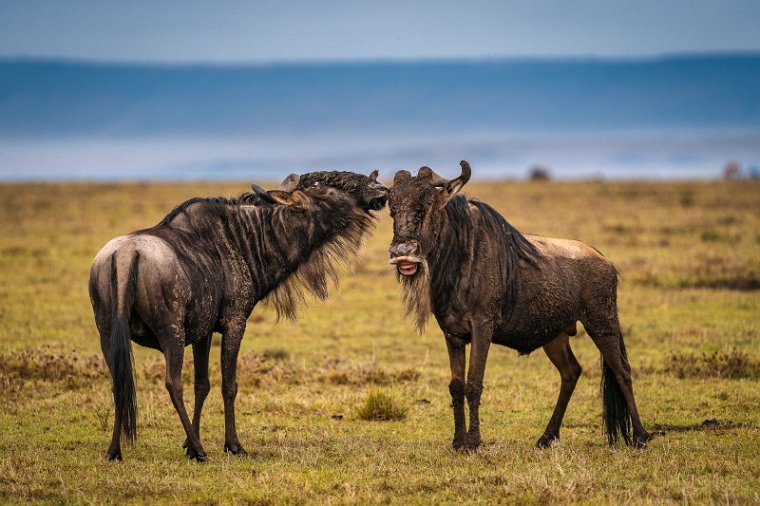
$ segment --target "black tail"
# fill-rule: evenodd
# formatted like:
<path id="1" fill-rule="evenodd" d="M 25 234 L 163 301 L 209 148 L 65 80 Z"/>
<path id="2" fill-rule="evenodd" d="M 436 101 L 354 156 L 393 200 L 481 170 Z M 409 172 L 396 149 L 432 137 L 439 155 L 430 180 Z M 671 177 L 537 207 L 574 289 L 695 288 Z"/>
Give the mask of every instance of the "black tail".
<path id="1" fill-rule="evenodd" d="M 601 386 L 603 402 L 603 415 L 607 437 L 610 445 L 615 444 L 621 435 L 627 445 L 630 445 L 632 441 L 631 432 L 631 422 L 630 415 L 624 395 L 611 368 L 602 360 L 602 373 Z M 620 343 L 621 357 L 623 362 L 627 362 L 627 354 L 621 333 L 620 338 Z"/>
<path id="2" fill-rule="evenodd" d="M 129 326 L 129 320 L 134 300 L 134 295 L 137 276 L 137 265 L 138 255 L 134 251 L 128 273 L 122 273 L 120 281 L 115 256 L 112 257 L 112 325 L 110 351 L 108 359 L 111 366 L 116 417 L 120 422 L 122 433 L 126 442 L 131 443 L 136 439 L 137 409 L 132 347 L 130 342 L 131 336 Z"/>

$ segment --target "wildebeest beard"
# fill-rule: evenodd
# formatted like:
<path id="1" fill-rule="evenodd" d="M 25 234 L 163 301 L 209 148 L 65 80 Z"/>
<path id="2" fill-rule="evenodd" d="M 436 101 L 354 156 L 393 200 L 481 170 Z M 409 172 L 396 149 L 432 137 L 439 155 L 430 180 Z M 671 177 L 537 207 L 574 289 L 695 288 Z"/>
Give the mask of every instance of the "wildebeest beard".
<path id="1" fill-rule="evenodd" d="M 429 265 L 425 257 L 421 257 L 418 265 L 417 272 L 411 276 L 402 275 L 400 272 L 396 271 L 397 280 L 401 283 L 402 291 L 402 300 L 406 308 L 406 316 L 411 316 L 414 320 L 415 326 L 420 333 L 423 332 L 428 319 L 432 311 L 431 290 L 431 278 Z"/>

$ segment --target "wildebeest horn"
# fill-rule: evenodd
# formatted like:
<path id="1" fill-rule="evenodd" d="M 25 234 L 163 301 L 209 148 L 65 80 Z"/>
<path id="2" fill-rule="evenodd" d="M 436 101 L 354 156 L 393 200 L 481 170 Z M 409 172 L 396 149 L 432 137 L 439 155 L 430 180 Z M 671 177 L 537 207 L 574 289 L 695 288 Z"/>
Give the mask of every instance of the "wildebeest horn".
<path id="1" fill-rule="evenodd" d="M 431 177 L 431 183 L 439 189 L 441 198 L 439 201 L 441 208 L 458 193 L 469 180 L 471 176 L 471 169 L 468 161 L 462 160 L 460 163 L 462 169 L 462 173 L 459 177 L 447 181 L 436 174 L 432 170 L 427 167 L 420 168 L 419 177 Z"/>
<path id="2" fill-rule="evenodd" d="M 466 184 L 469 180 L 471 176 L 471 168 L 469 164 L 466 160 L 460 161 L 460 165 L 462 169 L 462 173 L 459 177 L 462 181 L 462 185 Z"/>
<path id="3" fill-rule="evenodd" d="M 276 201 L 262 188 L 255 184 L 252 184 L 251 187 L 256 194 L 258 196 L 263 200 L 266 202 L 271 203 L 276 203 Z"/>
<path id="4" fill-rule="evenodd" d="M 409 171 L 405 170 L 400 170 L 395 173 L 394 180 L 393 179 L 394 185 L 399 183 L 400 182 L 411 178 L 411 175 Z"/>
<path id="5" fill-rule="evenodd" d="M 287 192 L 293 192 L 298 186 L 300 180 L 300 176 L 297 174 L 291 174 L 284 179 L 280 186 L 279 190 Z"/>

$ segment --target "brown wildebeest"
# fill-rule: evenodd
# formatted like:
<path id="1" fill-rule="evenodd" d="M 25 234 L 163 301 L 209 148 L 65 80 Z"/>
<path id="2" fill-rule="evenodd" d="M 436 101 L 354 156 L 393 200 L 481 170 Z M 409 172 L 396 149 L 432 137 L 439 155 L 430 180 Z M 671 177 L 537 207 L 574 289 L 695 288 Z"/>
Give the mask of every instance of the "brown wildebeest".
<path id="1" fill-rule="evenodd" d="M 254 185 L 255 193 L 246 193 L 236 200 L 192 198 L 176 208 L 154 227 L 113 239 L 97 254 L 90 271 L 89 289 L 102 349 L 113 380 L 115 415 L 112 440 L 106 458 L 121 460 L 121 434 L 130 442 L 136 437 L 137 406 L 130 339 L 141 345 L 161 350 L 166 360 L 165 384 L 186 433 L 187 457 L 201 461 L 207 458 L 200 441 L 199 429 L 202 406 L 210 388 L 208 377 L 208 362 L 212 332 L 222 332 L 221 354 L 222 386 L 225 415 L 225 451 L 245 455 L 235 427 L 234 401 L 237 393 L 236 362 L 248 315 L 262 298 L 271 301 L 281 316 L 294 317 L 296 306 L 307 290 L 322 300 L 327 297 L 327 278 L 336 276 L 333 260 L 343 261 L 360 245 L 363 235 L 375 222 L 369 211 L 383 208 L 388 190 L 376 181 L 377 171 L 369 177 L 348 172 L 324 172 L 290 176 L 279 190 L 265 192 Z M 192 424 L 184 407 L 181 374 L 185 346 L 192 344 L 195 374 L 195 406 Z"/>
<path id="2" fill-rule="evenodd" d="M 461 161 L 462 174 L 449 182 L 424 166 L 415 178 L 407 171 L 397 171 L 389 196 L 389 208 L 394 221 L 394 235 L 390 250 L 390 263 L 396 266 L 408 312 L 414 316 L 420 332 L 432 311 L 444 334 L 448 349 L 452 378 L 449 386 L 455 421 L 454 448 L 471 450 L 480 446 L 479 407 L 487 356 L 491 342 L 515 349 L 523 355 L 541 347 L 560 372 L 561 386 L 558 400 L 551 419 L 536 445 L 544 448 L 558 440 L 561 422 L 581 369 L 569 346 L 569 335 L 575 335 L 576 322 L 581 321 L 603 357 L 603 399 L 605 424 L 609 442 L 613 445 L 620 433 L 627 444 L 644 447 L 650 437 L 641 424 L 633 394 L 630 371 L 619 323 L 616 302 L 617 272 L 613 264 L 594 248 L 578 241 L 521 234 L 488 204 L 456 195 L 470 178 L 471 170 L 467 161 Z M 465 384 L 465 346 L 472 345 Z M 469 405 L 470 427 L 466 429 L 464 399 Z"/>

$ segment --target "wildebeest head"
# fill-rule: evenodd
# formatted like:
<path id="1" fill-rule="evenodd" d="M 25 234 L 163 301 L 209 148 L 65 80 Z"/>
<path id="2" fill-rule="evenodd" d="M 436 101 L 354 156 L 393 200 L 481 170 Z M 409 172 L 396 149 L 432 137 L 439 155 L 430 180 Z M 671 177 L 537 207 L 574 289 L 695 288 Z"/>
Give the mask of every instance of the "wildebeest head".
<path id="1" fill-rule="evenodd" d="M 396 266 L 398 273 L 404 276 L 414 276 L 425 262 L 426 247 L 430 247 L 434 238 L 430 236 L 429 223 L 461 189 L 469 180 L 472 171 L 467 161 L 461 161 L 462 174 L 453 180 L 445 179 L 426 166 L 419 169 L 417 176 L 413 177 L 408 171 L 402 170 L 395 174 L 394 183 L 389 192 L 389 208 L 393 219 L 394 235 L 389 251 L 390 255 L 390 263 Z"/>
<path id="2" fill-rule="evenodd" d="M 308 188 L 324 186 L 339 189 L 349 194 L 356 199 L 357 205 L 366 211 L 383 209 L 387 201 L 388 190 L 381 182 L 377 181 L 378 171 L 374 170 L 369 176 L 346 171 L 322 171 L 306 173 L 302 175 L 292 174 L 287 177 L 280 186 L 280 191 L 291 192 Z"/>

